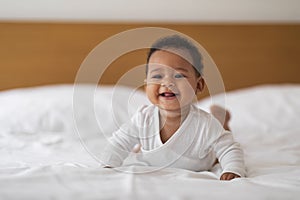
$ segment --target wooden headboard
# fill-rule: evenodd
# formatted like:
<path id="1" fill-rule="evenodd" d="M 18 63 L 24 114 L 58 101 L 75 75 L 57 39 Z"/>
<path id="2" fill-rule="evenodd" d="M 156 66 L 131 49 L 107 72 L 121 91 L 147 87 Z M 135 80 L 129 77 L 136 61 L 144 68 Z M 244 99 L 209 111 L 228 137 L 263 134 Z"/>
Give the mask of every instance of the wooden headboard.
<path id="1" fill-rule="evenodd" d="M 49 84 L 66 83 L 73 83 L 78 69 L 85 58 L 92 49 L 102 41 L 117 33 L 130 29 L 140 27 L 155 26 L 169 28 L 183 33 L 198 41 L 209 53 L 217 65 L 223 78 L 227 90 L 231 90 L 260 84 L 277 83 L 300 83 L 300 58 L 300 24 L 253 24 L 247 25 L 233 24 L 143 24 L 81 23 L 54 23 L 0 22 L 0 90 Z M 146 55 L 145 51 L 141 51 L 136 54 L 123 56 L 116 60 L 101 79 L 101 84 L 113 84 L 130 68 L 145 62 Z"/>

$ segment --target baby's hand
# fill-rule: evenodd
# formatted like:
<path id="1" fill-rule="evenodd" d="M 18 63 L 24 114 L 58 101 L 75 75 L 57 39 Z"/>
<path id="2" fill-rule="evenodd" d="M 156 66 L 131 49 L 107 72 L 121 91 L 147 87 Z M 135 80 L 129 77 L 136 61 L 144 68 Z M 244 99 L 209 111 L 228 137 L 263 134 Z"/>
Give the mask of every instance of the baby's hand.
<path id="1" fill-rule="evenodd" d="M 141 145 L 139 144 L 135 144 L 135 145 L 132 150 L 132 153 L 139 153 L 141 150 Z"/>
<path id="2" fill-rule="evenodd" d="M 240 176 L 236 174 L 228 172 L 224 173 L 223 173 L 220 178 L 220 180 L 231 180 L 235 178 L 240 178 Z"/>

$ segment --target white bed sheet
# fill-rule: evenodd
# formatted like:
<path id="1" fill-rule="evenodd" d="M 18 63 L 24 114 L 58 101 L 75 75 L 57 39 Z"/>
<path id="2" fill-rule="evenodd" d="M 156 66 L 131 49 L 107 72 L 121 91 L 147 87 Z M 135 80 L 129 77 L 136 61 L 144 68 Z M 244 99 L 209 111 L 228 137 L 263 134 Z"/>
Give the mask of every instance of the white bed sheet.
<path id="1" fill-rule="evenodd" d="M 123 167 L 115 169 L 102 169 L 95 158 L 105 145 L 106 137 L 131 115 L 139 106 L 148 102 L 143 92 L 136 91 L 132 92 L 131 88 L 121 87 L 116 90 L 111 87 L 103 87 L 96 89 L 95 113 L 86 112 L 84 105 L 79 109 L 82 123 L 76 125 L 83 127 L 84 133 L 80 132 L 80 141 L 73 117 L 73 85 L 58 85 L 6 91 L 0 93 L 0 199 L 205 199 L 300 199 L 300 193 L 300 85 L 284 84 L 286 85 L 266 85 L 229 92 L 226 96 L 226 106 L 232 113 L 231 125 L 235 139 L 240 142 L 244 150 L 248 177 L 227 182 L 219 181 L 215 172 L 194 172 L 180 169 L 168 168 L 158 169 L 151 167 L 139 166 Z M 208 98 L 198 102 L 198 106 L 207 110 L 212 100 Z M 94 123 L 95 114 L 99 123 L 105 134 L 99 133 L 99 125 Z M 79 89 L 88 90 L 93 86 L 83 84 Z M 223 100 L 220 94 L 214 98 L 214 103 Z"/>

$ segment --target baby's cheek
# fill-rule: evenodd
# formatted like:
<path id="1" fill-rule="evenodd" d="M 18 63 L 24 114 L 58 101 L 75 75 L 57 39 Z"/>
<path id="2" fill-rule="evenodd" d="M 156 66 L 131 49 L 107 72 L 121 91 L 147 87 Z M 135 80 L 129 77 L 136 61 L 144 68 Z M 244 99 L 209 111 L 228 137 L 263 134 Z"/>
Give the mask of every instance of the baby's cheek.
<path id="1" fill-rule="evenodd" d="M 190 86 L 185 86 L 187 87 L 183 88 L 182 89 L 185 99 L 190 99 L 192 101 L 194 98 L 196 94 L 196 89 L 195 89 Z"/>
<path id="2" fill-rule="evenodd" d="M 150 86 L 146 86 L 145 91 L 148 98 L 152 103 L 155 103 L 157 101 L 158 93 L 158 87 L 155 85 L 148 85 Z"/>

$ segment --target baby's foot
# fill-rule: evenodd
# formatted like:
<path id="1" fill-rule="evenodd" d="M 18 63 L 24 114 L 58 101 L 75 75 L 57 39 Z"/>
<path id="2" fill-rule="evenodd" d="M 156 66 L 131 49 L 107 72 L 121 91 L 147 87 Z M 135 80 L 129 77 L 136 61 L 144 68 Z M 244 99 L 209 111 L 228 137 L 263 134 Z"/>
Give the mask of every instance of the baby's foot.
<path id="1" fill-rule="evenodd" d="M 217 105 L 212 105 L 210 108 L 211 114 L 222 124 L 223 124 L 224 129 L 226 130 L 230 130 L 229 125 L 229 121 L 231 117 L 229 111 L 225 109 L 224 108 Z"/>

